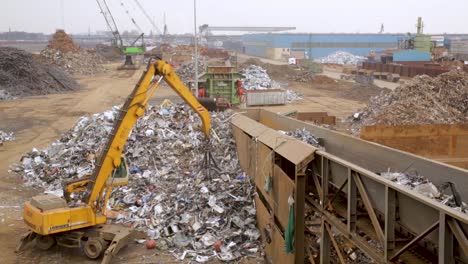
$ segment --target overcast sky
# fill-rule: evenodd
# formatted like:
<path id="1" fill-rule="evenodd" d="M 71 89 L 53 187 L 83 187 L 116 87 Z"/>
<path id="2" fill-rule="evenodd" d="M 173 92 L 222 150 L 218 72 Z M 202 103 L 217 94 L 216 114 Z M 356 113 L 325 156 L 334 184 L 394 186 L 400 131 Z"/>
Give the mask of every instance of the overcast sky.
<path id="1" fill-rule="evenodd" d="M 213 26 L 297 26 L 296 32 L 377 33 L 382 22 L 387 33 L 416 32 L 415 26 L 418 15 L 422 17 L 425 25 L 424 33 L 468 33 L 468 0 L 344 0 L 326 0 L 322 1 L 310 0 L 197 0 L 197 25 L 206 24 Z M 107 29 L 104 19 L 95 0 L 0 0 L 2 4 L 0 10 L 0 31 L 7 31 L 11 26 L 11 30 L 19 31 L 53 33 L 57 28 L 65 28 L 66 32 L 77 33 Z M 138 0 L 162 30 L 164 11 L 170 33 L 182 33 L 193 32 L 193 0 Z M 120 31 L 135 29 L 130 19 L 121 5 L 122 1 L 142 29 L 147 33 L 151 30 L 151 24 L 137 7 L 134 0 L 107 0 Z"/>

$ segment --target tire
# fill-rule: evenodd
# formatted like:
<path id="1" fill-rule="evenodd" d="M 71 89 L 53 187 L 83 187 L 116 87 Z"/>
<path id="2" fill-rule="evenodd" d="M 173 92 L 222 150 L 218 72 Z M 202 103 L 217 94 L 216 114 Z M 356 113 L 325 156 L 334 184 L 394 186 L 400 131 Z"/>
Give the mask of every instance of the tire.
<path id="1" fill-rule="evenodd" d="M 85 242 L 84 247 L 84 252 L 87 257 L 91 259 L 96 259 L 100 257 L 104 251 L 107 244 L 106 243 L 104 239 L 97 237 L 94 237 L 90 238 Z"/>
<path id="2" fill-rule="evenodd" d="M 36 247 L 42 250 L 47 250 L 54 246 L 56 242 L 55 238 L 52 236 L 45 236 L 37 235 L 35 239 L 36 243 Z"/>

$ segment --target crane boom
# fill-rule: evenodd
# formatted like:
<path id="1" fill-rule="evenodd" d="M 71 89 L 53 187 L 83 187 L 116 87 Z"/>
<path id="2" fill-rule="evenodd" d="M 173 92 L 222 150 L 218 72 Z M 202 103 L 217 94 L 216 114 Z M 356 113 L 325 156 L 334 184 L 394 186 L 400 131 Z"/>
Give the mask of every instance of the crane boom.
<path id="1" fill-rule="evenodd" d="M 152 25 L 154 30 L 160 35 L 162 34 L 160 30 L 156 25 L 149 15 L 143 7 L 138 0 L 134 0 L 137 5 L 142 12 L 151 24 Z"/>
<path id="2" fill-rule="evenodd" d="M 96 0 L 101 12 L 103 15 L 105 19 L 106 23 L 114 38 L 115 44 L 120 48 L 124 47 L 123 46 L 123 42 L 117 26 L 108 6 L 105 0 Z"/>

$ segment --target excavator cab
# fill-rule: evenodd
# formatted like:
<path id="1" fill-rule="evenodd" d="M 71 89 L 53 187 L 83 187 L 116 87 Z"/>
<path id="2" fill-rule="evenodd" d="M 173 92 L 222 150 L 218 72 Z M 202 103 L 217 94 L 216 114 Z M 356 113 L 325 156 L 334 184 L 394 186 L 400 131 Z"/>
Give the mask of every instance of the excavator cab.
<path id="1" fill-rule="evenodd" d="M 110 186 L 114 187 L 126 185 L 128 184 L 129 176 L 128 164 L 124 155 L 122 155 L 121 159 L 121 163 L 119 167 L 115 168 L 113 172 L 111 177 L 109 177 L 106 184 L 108 187 Z"/>

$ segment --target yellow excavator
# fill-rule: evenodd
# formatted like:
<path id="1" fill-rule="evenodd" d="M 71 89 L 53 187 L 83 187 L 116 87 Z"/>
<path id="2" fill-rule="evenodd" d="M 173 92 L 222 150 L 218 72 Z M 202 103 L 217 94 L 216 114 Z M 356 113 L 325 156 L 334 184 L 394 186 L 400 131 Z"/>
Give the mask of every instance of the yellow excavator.
<path id="1" fill-rule="evenodd" d="M 23 235 L 16 249 L 17 252 L 22 250 L 30 241 L 35 241 L 36 247 L 46 250 L 57 244 L 61 246 L 72 248 L 83 248 L 85 255 L 93 260 L 103 256 L 102 263 L 109 263 L 113 256 L 117 254 L 120 249 L 134 239 L 137 233 L 130 228 L 109 224 L 106 215 L 106 207 L 111 191 L 115 187 L 128 184 L 128 172 L 126 163 L 122 153 L 129 134 L 139 118 L 143 116 L 148 105 L 149 100 L 163 79 L 201 118 L 203 132 L 209 142 L 211 125 L 209 113 L 192 94 L 175 73 L 168 63 L 159 59 L 153 59 L 148 66 L 135 87 L 120 110 L 107 144 L 98 157 L 93 174 L 82 179 L 64 184 L 64 198 L 52 195 L 42 195 L 36 196 L 24 204 L 23 215 L 24 221 L 30 231 Z M 207 152 L 204 157 L 203 168 L 207 169 L 214 160 L 211 154 Z M 71 196 L 81 195 L 81 201 L 72 201 Z"/>

